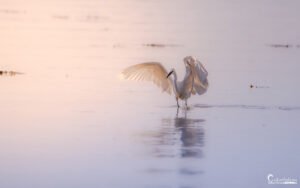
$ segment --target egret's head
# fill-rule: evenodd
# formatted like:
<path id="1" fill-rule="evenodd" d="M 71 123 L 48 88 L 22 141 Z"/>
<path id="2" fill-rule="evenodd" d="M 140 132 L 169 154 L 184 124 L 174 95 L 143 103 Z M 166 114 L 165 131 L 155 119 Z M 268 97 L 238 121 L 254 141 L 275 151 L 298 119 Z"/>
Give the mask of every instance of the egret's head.
<path id="1" fill-rule="evenodd" d="M 174 69 L 172 69 L 168 74 L 166 78 L 168 78 L 170 75 L 174 73 Z"/>

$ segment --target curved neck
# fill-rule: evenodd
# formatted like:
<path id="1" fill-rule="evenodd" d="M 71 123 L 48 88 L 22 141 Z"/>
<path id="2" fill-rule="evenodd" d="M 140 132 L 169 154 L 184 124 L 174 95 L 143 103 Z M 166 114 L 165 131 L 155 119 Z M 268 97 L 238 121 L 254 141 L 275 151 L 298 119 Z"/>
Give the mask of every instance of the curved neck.
<path id="1" fill-rule="evenodd" d="M 173 85 L 176 92 L 177 94 L 178 92 L 177 79 L 177 72 L 176 74 L 175 69 L 173 72 L 174 80 L 171 81 L 173 81 Z"/>
<path id="2" fill-rule="evenodd" d="M 174 81 L 178 82 L 177 81 L 177 74 L 175 70 L 173 71 Z"/>

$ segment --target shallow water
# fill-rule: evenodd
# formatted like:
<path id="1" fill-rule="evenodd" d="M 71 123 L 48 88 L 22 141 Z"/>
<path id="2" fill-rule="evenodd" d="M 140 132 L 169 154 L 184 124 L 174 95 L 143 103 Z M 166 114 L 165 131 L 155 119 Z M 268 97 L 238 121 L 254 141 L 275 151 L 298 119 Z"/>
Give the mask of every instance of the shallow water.
<path id="1" fill-rule="evenodd" d="M 287 177 L 300 179 L 299 148 L 300 98 L 299 80 L 300 38 L 298 1 L 254 1 L 248 2 L 232 1 L 139 1 L 135 0 L 121 1 L 92 1 L 74 0 L 38 2 L 31 0 L 26 2 L 6 1 L 0 3 L 1 71 L 14 71 L 23 73 L 13 76 L 1 75 L 0 112 L 0 187 L 13 188 L 36 187 L 131 187 L 160 188 L 171 187 L 186 188 L 209 187 L 269 187 L 266 175 L 271 174 L 278 178 Z M 182 78 L 184 71 L 183 56 L 192 55 L 201 60 L 209 72 L 210 87 L 206 95 L 194 97 L 189 100 L 189 108 L 177 109 L 174 97 L 163 94 L 154 86 L 149 83 L 124 81 L 119 79 L 119 74 L 126 66 L 147 61 L 158 61 L 163 63 L 167 69 L 175 68 Z M 275 44 L 292 45 L 287 48 L 271 47 Z"/>

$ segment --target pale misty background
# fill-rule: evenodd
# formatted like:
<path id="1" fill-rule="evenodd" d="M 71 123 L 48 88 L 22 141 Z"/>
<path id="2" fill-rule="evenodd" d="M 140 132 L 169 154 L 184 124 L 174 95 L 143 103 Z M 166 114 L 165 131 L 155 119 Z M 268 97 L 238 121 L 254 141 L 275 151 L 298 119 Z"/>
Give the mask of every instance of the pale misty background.
<path id="1" fill-rule="evenodd" d="M 15 76 L 4 75 L 0 77 L 1 90 L 0 97 L 0 187 L 7 188 L 68 188 L 99 187 L 160 188 L 237 187 L 269 187 L 266 176 L 270 173 L 279 178 L 287 177 L 299 179 L 300 170 L 299 155 L 300 92 L 299 86 L 300 52 L 299 0 L 238 1 L 210 0 L 161 0 L 114 0 L 110 1 L 90 0 L 44 0 L 1 0 L 0 5 L 0 70 L 15 71 L 23 73 Z M 199 59 L 208 70 L 210 87 L 205 95 L 192 97 L 189 101 L 190 110 L 177 109 L 174 97 L 164 93 L 150 83 L 125 81 L 119 78 L 120 71 L 131 65 L 148 61 L 159 61 L 169 70 L 175 67 L 181 80 L 184 73 L 183 57 L 192 55 Z"/>

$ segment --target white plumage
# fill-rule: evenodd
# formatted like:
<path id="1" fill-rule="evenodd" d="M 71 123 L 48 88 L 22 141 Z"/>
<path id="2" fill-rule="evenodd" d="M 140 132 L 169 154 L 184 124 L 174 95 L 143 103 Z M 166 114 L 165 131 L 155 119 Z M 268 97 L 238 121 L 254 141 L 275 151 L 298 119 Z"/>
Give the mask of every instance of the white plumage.
<path id="1" fill-rule="evenodd" d="M 186 69 L 186 73 L 184 78 L 182 81 L 178 81 L 176 71 L 173 69 L 168 73 L 164 67 L 160 63 L 156 62 L 148 62 L 135 65 L 129 67 L 125 69 L 122 73 L 123 79 L 136 80 L 140 80 L 151 81 L 159 87 L 164 91 L 172 95 L 172 89 L 173 89 L 177 103 L 177 105 L 179 108 L 178 99 L 185 100 L 187 106 L 187 99 L 193 94 L 197 94 L 201 95 L 206 92 L 209 85 L 207 79 L 208 73 L 200 61 L 191 56 L 184 57 L 184 62 Z M 173 79 L 169 76 L 172 75 L 172 73 L 174 78 Z"/>
<path id="2" fill-rule="evenodd" d="M 208 73 L 206 69 L 204 67 L 202 63 L 198 60 L 191 56 L 188 56 L 184 58 L 184 61 L 187 65 L 187 63 L 191 66 L 186 66 L 187 68 L 191 68 L 192 72 L 192 76 L 194 79 L 193 91 L 200 95 L 204 94 L 207 90 L 209 85 L 207 77 L 208 77 Z"/>

